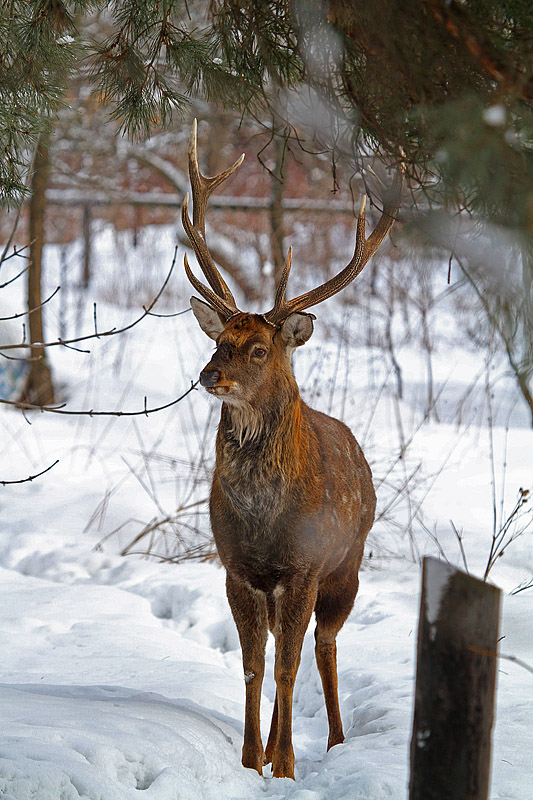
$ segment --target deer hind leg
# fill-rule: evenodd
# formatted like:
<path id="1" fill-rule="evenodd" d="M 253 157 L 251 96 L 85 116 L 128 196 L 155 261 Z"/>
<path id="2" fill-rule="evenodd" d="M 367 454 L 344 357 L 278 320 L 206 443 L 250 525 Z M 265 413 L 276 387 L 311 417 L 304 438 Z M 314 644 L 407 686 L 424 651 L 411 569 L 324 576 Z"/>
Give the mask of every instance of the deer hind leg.
<path id="1" fill-rule="evenodd" d="M 246 691 L 244 741 L 242 752 L 242 766 L 254 769 L 261 775 L 265 757 L 261 741 L 260 722 L 260 710 L 261 690 L 264 672 L 265 650 L 268 629 L 267 622 L 266 600 L 263 593 L 255 591 L 242 581 L 234 578 L 228 572 L 226 583 L 227 595 L 240 638 Z"/>
<path id="2" fill-rule="evenodd" d="M 270 730 L 265 751 L 265 764 L 268 764 L 272 762 L 272 755 L 277 736 L 278 714 L 278 706 L 277 691 L 276 693 L 271 722 Z"/>
<path id="3" fill-rule="evenodd" d="M 275 630 L 276 644 L 275 665 L 276 697 L 268 749 L 268 755 L 272 761 L 274 777 L 285 777 L 294 778 L 294 754 L 292 744 L 292 702 L 295 679 L 300 661 L 303 639 L 309 623 L 316 599 L 316 576 L 312 575 L 301 581 L 293 580 L 289 586 L 279 593 L 276 599 L 276 621 Z"/>
<path id="4" fill-rule="evenodd" d="M 270 730 L 265 751 L 265 764 L 268 764 L 272 762 L 272 757 L 277 738 L 278 720 L 278 703 L 277 690 L 276 693 L 273 710 L 271 722 Z"/>
<path id="5" fill-rule="evenodd" d="M 336 651 L 336 636 L 351 611 L 358 586 L 357 577 L 352 574 L 349 581 L 333 584 L 330 594 L 325 587 L 319 589 L 315 612 L 317 624 L 315 631 L 315 654 L 323 688 L 328 719 L 329 731 L 327 749 L 343 742 L 344 736 L 338 698 L 338 685 Z"/>

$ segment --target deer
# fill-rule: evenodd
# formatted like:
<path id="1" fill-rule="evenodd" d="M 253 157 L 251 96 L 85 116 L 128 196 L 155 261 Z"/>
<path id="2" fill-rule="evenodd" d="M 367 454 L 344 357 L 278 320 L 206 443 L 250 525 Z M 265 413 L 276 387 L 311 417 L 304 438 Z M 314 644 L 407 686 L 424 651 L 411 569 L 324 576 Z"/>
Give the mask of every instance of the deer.
<path id="1" fill-rule="evenodd" d="M 352 610 L 359 585 L 358 575 L 366 538 L 374 520 L 376 501 L 370 466 L 350 429 L 340 421 L 310 407 L 301 399 L 292 368 L 292 353 L 308 341 L 313 332 L 315 316 L 306 310 L 337 294 L 355 279 L 386 237 L 397 216 L 402 178 L 398 175 L 373 232 L 365 239 L 365 195 L 358 214 L 355 252 L 346 267 L 328 281 L 293 299 L 285 299 L 292 258 L 292 247 L 276 288 L 273 309 L 263 314 L 240 311 L 231 292 L 215 264 L 206 243 L 205 218 L 209 196 L 240 167 L 244 154 L 229 168 L 214 177 L 203 176 L 198 165 L 196 120 L 192 127 L 188 151 L 189 174 L 193 204 L 192 222 L 189 213 L 189 193 L 182 205 L 182 223 L 207 284 L 201 282 L 192 271 L 185 253 L 184 268 L 189 281 L 203 299 L 190 298 L 191 308 L 203 332 L 216 343 L 216 350 L 200 374 L 200 385 L 222 403 L 216 442 L 216 461 L 209 500 L 210 520 L 218 555 L 226 571 L 226 594 L 239 635 L 245 683 L 245 712 L 242 765 L 262 774 L 263 766 L 271 763 L 274 777 L 294 778 L 294 753 L 292 743 L 292 700 L 304 637 L 314 611 L 316 620 L 315 654 L 324 694 L 329 730 L 327 750 L 345 741 L 338 697 L 336 636 Z M 275 638 L 275 697 L 268 741 L 263 749 L 260 726 L 260 699 L 265 666 L 265 651 L 269 629 Z"/>

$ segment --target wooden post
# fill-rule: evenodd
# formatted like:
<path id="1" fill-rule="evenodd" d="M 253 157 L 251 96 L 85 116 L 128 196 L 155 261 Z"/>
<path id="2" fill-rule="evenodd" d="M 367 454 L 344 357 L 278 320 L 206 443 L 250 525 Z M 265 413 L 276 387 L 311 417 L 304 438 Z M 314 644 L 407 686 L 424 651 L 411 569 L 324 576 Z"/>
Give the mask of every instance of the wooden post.
<path id="1" fill-rule="evenodd" d="M 487 800 L 490 769 L 490 742 L 493 713 L 496 672 L 500 592 L 497 587 L 473 578 L 436 559 L 424 558 L 419 624 L 414 718 L 411 745 L 411 768 L 409 800 Z"/>

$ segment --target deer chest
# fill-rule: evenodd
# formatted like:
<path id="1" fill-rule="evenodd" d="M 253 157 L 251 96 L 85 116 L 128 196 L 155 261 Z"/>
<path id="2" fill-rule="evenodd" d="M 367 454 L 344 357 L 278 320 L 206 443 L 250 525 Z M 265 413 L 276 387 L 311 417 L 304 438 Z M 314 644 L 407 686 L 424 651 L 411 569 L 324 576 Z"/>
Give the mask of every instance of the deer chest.
<path id="1" fill-rule="evenodd" d="M 282 512 L 285 506 L 286 496 L 286 486 L 281 478 L 266 480 L 258 470 L 256 474 L 251 473 L 226 476 L 220 479 L 220 486 L 224 499 L 231 508 L 232 514 L 236 515 L 246 527 L 250 527 L 252 530 L 263 529 L 269 529 Z"/>

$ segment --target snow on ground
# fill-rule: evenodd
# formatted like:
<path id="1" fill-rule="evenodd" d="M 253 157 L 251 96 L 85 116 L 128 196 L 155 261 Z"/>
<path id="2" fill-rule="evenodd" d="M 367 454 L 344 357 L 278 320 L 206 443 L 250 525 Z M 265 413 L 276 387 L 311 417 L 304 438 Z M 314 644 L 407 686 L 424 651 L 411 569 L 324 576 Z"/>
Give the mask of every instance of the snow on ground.
<path id="1" fill-rule="evenodd" d="M 483 575 L 492 531 L 491 446 L 483 372 L 483 355 L 457 342 L 441 342 L 433 355 L 440 421 L 421 422 L 425 395 L 425 361 L 411 344 L 399 350 L 406 384 L 406 401 L 395 401 L 387 355 L 358 345 L 359 311 L 333 302 L 318 311 L 315 336 L 295 359 L 303 396 L 317 408 L 342 416 L 359 438 L 372 462 L 383 514 L 372 532 L 355 610 L 338 637 L 340 700 L 347 741 L 326 753 L 327 722 L 310 630 L 305 640 L 295 693 L 294 718 L 296 782 L 258 775 L 241 767 L 244 688 L 237 635 L 225 597 L 223 571 L 215 562 L 174 564 L 119 554 L 147 522 L 206 497 L 216 421 L 211 399 L 196 391 L 173 408 L 143 418 L 93 418 L 0 411 L 1 479 L 11 480 L 40 471 L 58 458 L 60 463 L 36 481 L 0 488 L 0 706 L 0 799 L 5 800 L 150 800 L 254 800 L 258 798 L 305 800 L 406 798 L 421 555 L 431 553 L 465 566 L 450 519 L 461 533 L 468 568 L 474 575 Z M 91 354 L 54 350 L 53 369 L 70 408 L 135 410 L 167 403 L 186 390 L 208 358 L 212 346 L 187 314 L 169 319 L 149 318 L 127 335 L 90 344 Z M 493 740 L 492 800 L 529 800 L 533 758 L 530 733 L 533 706 L 532 675 L 515 663 L 501 660 L 498 678 L 497 717 Z M 492 387 L 494 472 L 498 515 L 511 511 L 518 488 L 532 486 L 533 436 L 503 363 L 496 363 Z M 530 533 L 513 542 L 490 576 L 503 589 L 502 651 L 533 664 L 531 625 L 532 590 L 509 594 L 532 574 L 533 556 Z M 262 712 L 263 731 L 266 738 L 274 699 L 273 646 L 269 640 Z M 99 329 L 132 319 L 133 311 L 99 302 Z M 189 293 L 180 275 L 172 283 L 174 301 L 164 311 L 185 309 Z M 186 523 L 207 532 L 204 506 L 194 507 Z M 167 264 L 172 250 L 162 235 L 150 248 Z M 77 295 L 74 291 L 64 313 L 70 332 L 76 323 Z M 88 302 L 79 325 L 84 331 L 92 327 L 92 305 Z M 57 305 L 48 309 L 49 330 L 57 330 Z M 408 446 L 401 460 L 398 412 Z M 53 288 L 56 253 L 50 248 L 50 284 Z M 353 335 L 339 346 L 334 329 Z M 396 492 L 410 475 L 410 493 Z M 159 553 L 170 541 L 153 540 Z M 463 397 L 478 374 L 473 391 Z"/>

